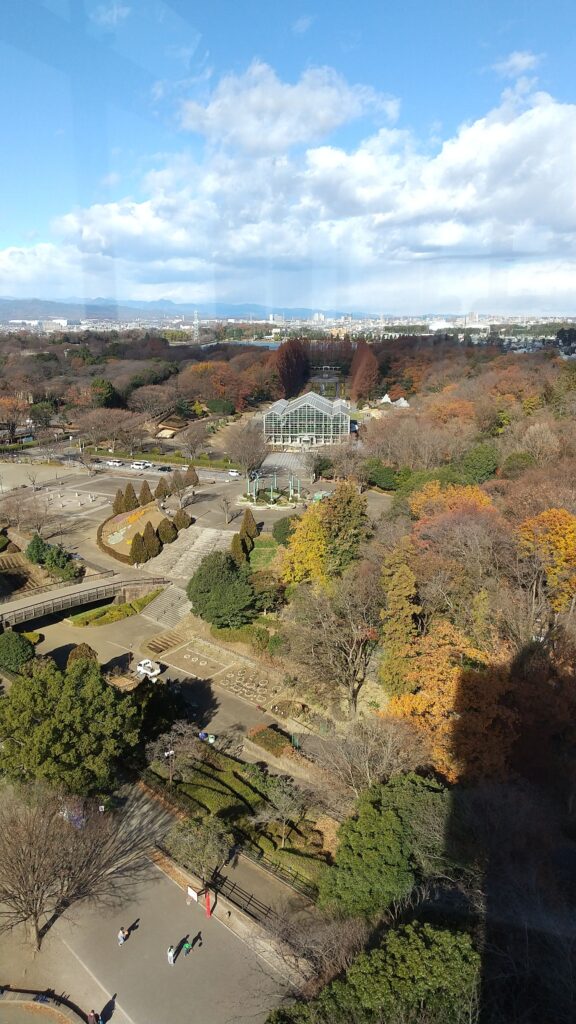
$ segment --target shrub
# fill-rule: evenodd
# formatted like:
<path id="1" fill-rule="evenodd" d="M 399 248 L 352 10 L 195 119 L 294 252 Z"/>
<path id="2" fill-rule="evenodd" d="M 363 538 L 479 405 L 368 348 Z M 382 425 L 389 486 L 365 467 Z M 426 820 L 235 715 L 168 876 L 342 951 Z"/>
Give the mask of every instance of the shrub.
<path id="1" fill-rule="evenodd" d="M 242 625 L 253 618 L 254 592 L 250 583 L 248 570 L 236 566 L 230 554 L 219 551 L 215 551 L 204 557 L 188 584 L 187 594 L 195 613 L 213 625 L 234 627 Z"/>
<path id="2" fill-rule="evenodd" d="M 126 511 L 125 507 L 124 496 L 122 489 L 118 489 L 115 496 L 113 504 L 113 511 L 114 515 L 118 515 Z"/>
<path id="3" fill-rule="evenodd" d="M 7 536 L 3 534 L 0 534 L 0 552 L 4 551 L 8 546 L 10 542 Z"/>
<path id="4" fill-rule="evenodd" d="M 138 531 L 133 538 L 130 550 L 130 564 L 142 564 L 149 560 L 149 556 L 143 537 Z"/>
<path id="5" fill-rule="evenodd" d="M 299 517 L 295 516 L 286 516 L 276 521 L 273 526 L 272 531 L 272 535 L 277 542 L 283 546 L 287 546 L 289 541 L 290 536 L 294 528 L 295 523 Z"/>
<path id="6" fill-rule="evenodd" d="M 45 541 L 36 533 L 32 538 L 25 551 L 25 555 L 30 562 L 34 564 L 44 564 L 50 545 Z"/>
<path id="7" fill-rule="evenodd" d="M 242 526 L 238 536 L 239 536 L 241 542 L 247 558 L 254 547 L 254 541 L 252 537 L 244 531 L 243 526 Z"/>
<path id="8" fill-rule="evenodd" d="M 168 518 L 163 518 L 159 524 L 157 530 L 158 538 L 162 544 L 170 544 L 177 538 L 178 532 L 175 526 Z"/>
<path id="9" fill-rule="evenodd" d="M 179 509 L 174 516 L 173 521 L 172 519 L 173 524 L 178 531 L 188 528 L 192 524 L 192 519 L 185 510 Z"/>
<path id="10" fill-rule="evenodd" d="M 162 549 L 162 544 L 151 522 L 149 520 L 144 528 L 143 537 L 144 544 L 149 558 L 156 557 Z"/>
<path id="11" fill-rule="evenodd" d="M 153 501 L 153 496 L 149 485 L 146 479 L 142 484 L 138 498 L 139 503 L 141 507 L 145 506 Z"/>
<path id="12" fill-rule="evenodd" d="M 466 482 L 479 484 L 484 482 L 494 475 L 498 467 L 499 460 L 498 451 L 494 445 L 488 444 L 479 444 L 470 449 L 463 457 L 460 464 L 460 467 Z"/>
<path id="13" fill-rule="evenodd" d="M 34 646 L 26 636 L 9 630 L 0 636 L 0 668 L 4 668 L 15 672 L 19 672 L 25 664 L 34 658 Z"/>
<path id="14" fill-rule="evenodd" d="M 268 653 L 271 657 L 277 657 L 281 655 L 284 649 L 285 645 L 284 637 L 280 634 L 275 634 L 269 637 L 267 649 Z"/>
<path id="15" fill-rule="evenodd" d="M 124 510 L 127 512 L 137 509 L 139 505 L 132 483 L 129 482 L 124 493 Z"/>
<path id="16" fill-rule="evenodd" d="M 395 471 L 392 467 L 384 465 L 380 459 L 375 458 L 365 460 L 364 467 L 368 475 L 368 483 L 373 486 L 376 486 L 384 490 L 396 490 L 398 484 L 397 475 Z"/>
<path id="17" fill-rule="evenodd" d="M 244 512 L 240 533 L 249 536 L 253 541 L 258 535 L 258 528 L 252 512 L 250 508 L 246 508 Z"/>
<path id="18" fill-rule="evenodd" d="M 42 640 L 43 636 L 40 632 L 34 631 L 22 631 L 21 635 L 25 637 L 35 646 L 39 644 Z"/>
<path id="19" fill-rule="evenodd" d="M 269 641 L 269 635 L 268 630 L 260 626 L 254 626 L 252 632 L 251 645 L 255 653 L 262 654 L 267 650 Z"/>
<path id="20" fill-rule="evenodd" d="M 236 627 L 225 627 L 219 628 L 213 625 L 210 632 L 214 638 L 221 641 L 231 643 L 252 643 L 254 626 L 247 624 L 247 625 Z"/>
<path id="21" fill-rule="evenodd" d="M 92 661 L 98 663 L 98 656 L 95 650 L 86 643 L 80 643 L 72 648 L 67 659 L 67 669 L 76 661 Z"/>
<path id="22" fill-rule="evenodd" d="M 532 454 L 528 452 L 512 452 L 505 460 L 502 467 L 502 477 L 509 479 L 514 479 L 521 475 L 526 470 L 536 464 L 536 460 Z"/>
<path id="23" fill-rule="evenodd" d="M 248 734 L 248 738 L 253 742 L 274 756 L 281 757 L 291 748 L 289 737 L 280 731 L 271 727 L 260 725 L 249 730 Z"/>
<path id="24" fill-rule="evenodd" d="M 218 398 L 209 400 L 206 402 L 206 406 L 210 412 L 226 415 L 234 414 L 235 408 L 232 402 L 225 399 Z"/>

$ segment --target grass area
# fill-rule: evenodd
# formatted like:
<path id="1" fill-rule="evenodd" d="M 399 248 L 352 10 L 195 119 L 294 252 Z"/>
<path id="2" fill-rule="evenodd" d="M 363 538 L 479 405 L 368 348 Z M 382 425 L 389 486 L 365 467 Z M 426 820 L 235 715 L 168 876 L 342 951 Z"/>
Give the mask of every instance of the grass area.
<path id="1" fill-rule="evenodd" d="M 258 536 L 255 540 L 254 547 L 249 556 L 249 560 L 252 570 L 257 571 L 268 567 L 274 560 L 277 554 L 279 545 L 275 539 L 268 535 L 263 536 Z"/>
<path id="2" fill-rule="evenodd" d="M 69 621 L 75 626 L 81 627 L 106 625 L 140 613 L 157 596 L 162 592 L 163 588 L 159 587 L 139 598 L 132 601 L 119 604 L 110 603 L 87 611 L 78 613 L 69 617 Z"/>
<path id="3" fill-rule="evenodd" d="M 37 447 L 39 442 L 34 440 L 32 441 L 22 442 L 9 445 L 0 445 L 0 453 L 15 453 L 31 448 Z"/>

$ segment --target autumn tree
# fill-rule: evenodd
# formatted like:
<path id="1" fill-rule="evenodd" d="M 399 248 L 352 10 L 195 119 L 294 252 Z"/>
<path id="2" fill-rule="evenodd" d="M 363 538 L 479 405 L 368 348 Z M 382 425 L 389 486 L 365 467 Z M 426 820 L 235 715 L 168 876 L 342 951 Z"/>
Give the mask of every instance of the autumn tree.
<path id="1" fill-rule="evenodd" d="M 231 429 L 228 440 L 227 452 L 233 462 L 237 464 L 246 475 L 260 468 L 268 452 L 268 448 L 261 425 L 253 420 L 248 422 L 239 423 Z"/>
<path id="2" fill-rule="evenodd" d="M 130 549 L 129 561 L 133 565 L 140 565 L 149 560 L 149 555 L 142 535 L 140 532 L 136 532 L 133 537 Z"/>
<path id="3" fill-rule="evenodd" d="M 178 509 L 175 514 L 172 521 L 178 531 L 188 528 L 192 523 L 192 519 L 184 509 Z"/>
<path id="4" fill-rule="evenodd" d="M 340 575 L 358 556 L 360 545 L 369 535 L 366 498 L 358 493 L 357 487 L 351 482 L 343 481 L 338 483 L 329 498 L 324 499 L 320 505 L 321 514 L 326 536 L 326 570 L 329 576 Z"/>
<path id="5" fill-rule="evenodd" d="M 355 354 L 352 362 L 351 371 L 350 393 L 353 400 L 357 401 L 369 398 L 373 395 L 378 385 L 380 374 L 378 361 L 370 347 L 365 341 L 360 341 L 357 346 Z"/>
<path id="6" fill-rule="evenodd" d="M 0 399 L 0 420 L 5 426 L 8 436 L 8 440 L 10 444 L 15 443 L 18 427 L 23 424 L 28 414 L 28 407 L 27 403 L 16 397 L 8 396 L 2 396 Z"/>
<path id="7" fill-rule="evenodd" d="M 283 557 L 282 578 L 289 583 L 296 583 L 307 581 L 322 585 L 327 582 L 327 562 L 328 548 L 323 513 L 319 503 L 315 503 L 295 522 Z"/>
<path id="8" fill-rule="evenodd" d="M 253 514 L 250 508 L 246 508 L 244 512 L 241 527 L 241 532 L 247 535 L 253 540 L 258 536 L 258 527 Z"/>
<path id="9" fill-rule="evenodd" d="M 181 442 L 188 459 L 193 460 L 202 449 L 208 437 L 208 425 L 201 421 L 197 421 L 189 426 L 181 437 Z"/>
<path id="10" fill-rule="evenodd" d="M 184 482 L 187 487 L 196 487 L 199 483 L 199 478 L 196 470 L 193 465 L 189 465 L 186 470 L 184 477 Z"/>
<path id="11" fill-rule="evenodd" d="M 573 609 L 576 598 L 576 516 L 562 508 L 549 508 L 538 515 L 527 519 L 520 525 L 519 532 L 521 553 L 534 560 L 538 568 L 538 577 L 534 584 L 544 583 L 552 609 L 557 613 Z"/>
<path id="12" fill-rule="evenodd" d="M 309 363 L 308 354 L 304 345 L 299 339 L 293 338 L 282 343 L 276 351 L 274 359 L 274 366 L 285 398 L 290 398 L 298 394 L 305 384 L 309 374 Z"/>
<path id="13" fill-rule="evenodd" d="M 500 778 L 507 770 L 511 745 L 514 738 L 516 716 L 505 701 L 510 689 L 508 674 L 504 668 L 484 664 L 484 654 L 473 646 L 461 632 L 448 622 L 440 620 L 418 642 L 413 664 L 405 678 L 410 691 L 392 698 L 387 706 L 386 715 L 406 718 L 422 729 L 430 745 L 432 763 L 448 781 Z"/>
<path id="14" fill-rule="evenodd" d="M 419 633 L 417 617 L 422 609 L 418 603 L 416 578 L 407 560 L 405 547 L 399 547 L 388 555 L 384 561 L 382 578 L 385 597 L 385 604 L 381 613 L 382 623 L 382 657 L 380 663 L 380 677 L 387 693 L 391 695 L 405 692 L 411 686 L 407 681 L 407 675 L 415 655 L 414 643 Z"/>

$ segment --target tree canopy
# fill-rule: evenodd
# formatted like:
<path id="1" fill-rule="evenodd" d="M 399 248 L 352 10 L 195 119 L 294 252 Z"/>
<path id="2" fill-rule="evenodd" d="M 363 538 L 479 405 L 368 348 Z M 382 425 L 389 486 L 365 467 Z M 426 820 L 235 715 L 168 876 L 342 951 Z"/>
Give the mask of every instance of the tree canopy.
<path id="1" fill-rule="evenodd" d="M 237 566 L 230 554 L 217 551 L 204 557 L 198 568 L 188 583 L 187 594 L 192 604 L 194 613 L 214 625 L 220 627 L 236 627 L 247 623 L 254 616 L 254 592 L 250 582 L 249 571 Z"/>

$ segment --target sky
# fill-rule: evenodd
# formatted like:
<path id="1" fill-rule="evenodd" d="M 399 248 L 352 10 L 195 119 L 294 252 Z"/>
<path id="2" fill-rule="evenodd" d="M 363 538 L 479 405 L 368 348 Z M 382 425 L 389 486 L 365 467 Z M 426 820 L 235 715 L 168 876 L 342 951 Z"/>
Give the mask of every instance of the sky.
<path id="1" fill-rule="evenodd" d="M 0 7 L 0 121 L 3 131 L 0 202 L 0 296 L 58 299 L 102 297 L 146 301 L 249 303 L 395 314 L 466 312 L 576 314 L 576 79 L 573 55 L 576 15 L 574 0 L 482 0 L 283 0 L 35 0 L 2 0 Z"/>

